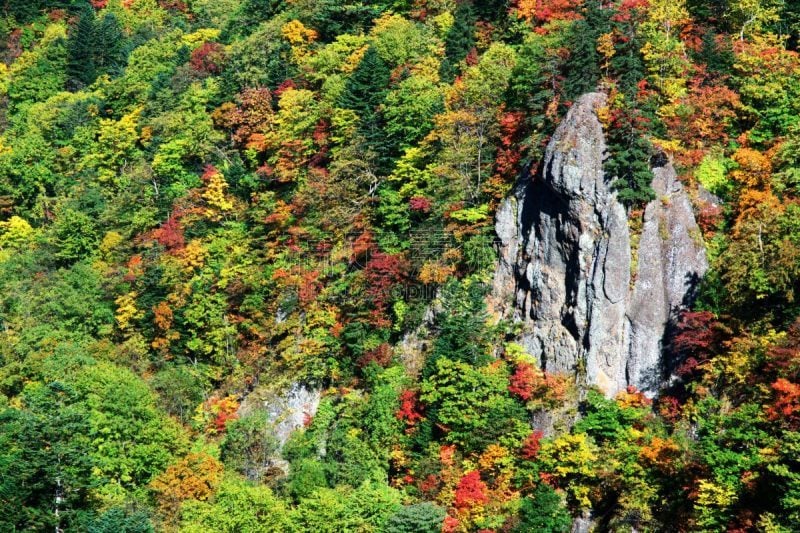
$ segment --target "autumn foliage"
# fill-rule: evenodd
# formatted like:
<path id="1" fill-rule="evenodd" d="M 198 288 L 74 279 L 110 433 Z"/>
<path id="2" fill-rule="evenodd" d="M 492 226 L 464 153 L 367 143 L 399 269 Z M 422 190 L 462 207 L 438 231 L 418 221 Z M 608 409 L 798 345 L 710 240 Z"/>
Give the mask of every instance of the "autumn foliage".
<path id="1" fill-rule="evenodd" d="M 224 467 L 219 461 L 204 453 L 191 453 L 172 466 L 151 482 L 150 487 L 155 493 L 161 507 L 171 514 L 176 512 L 182 502 L 190 499 L 204 501 L 211 497 L 220 481 Z"/>
<path id="2" fill-rule="evenodd" d="M 580 519 L 603 531 L 795 531 L 800 520 L 800 322 L 800 15 L 796 1 L 764 0 L 384 0 L 378 1 L 290 0 L 92 0 L 81 2 L 4 2 L 0 89 L 0 531 L 342 531 L 564 532 Z M 498 302 L 494 289 L 499 252 L 531 228 L 496 231 L 499 206 L 521 211 L 517 222 L 529 226 L 542 210 L 570 214 L 533 193 L 516 206 L 514 193 L 546 189 L 550 163 L 587 139 L 552 146 L 553 132 L 580 96 L 597 90 L 606 98 L 594 112 L 602 128 L 603 162 L 597 162 L 627 217 L 632 261 L 580 264 L 579 271 L 650 268 L 641 237 L 645 223 L 657 226 L 660 241 L 682 224 L 693 246 L 705 248 L 706 269 L 686 277 L 665 275 L 683 267 L 682 248 L 663 245 L 659 270 L 673 289 L 693 289 L 655 332 L 626 331 L 612 339 L 619 346 L 646 340 L 659 348 L 659 360 L 598 373 L 593 338 L 574 338 L 574 365 L 552 364 L 528 335 L 531 301 L 547 297 L 518 273 L 518 297 Z M 588 298 L 560 273 L 546 282 L 567 287 L 562 320 Z M 653 169 L 674 167 L 679 180 L 659 198 Z M 598 125 L 587 115 L 578 136 Z M 557 231 L 555 249 L 572 238 Z M 573 338 L 544 340 L 573 347 Z"/>
<path id="3" fill-rule="evenodd" d="M 458 509 L 470 508 L 488 503 L 487 486 L 481 479 L 479 471 L 472 471 L 465 474 L 459 481 L 455 491 L 454 506 Z"/>
<path id="4" fill-rule="evenodd" d="M 206 42 L 192 52 L 190 64 L 196 71 L 209 74 L 218 74 L 223 70 L 225 59 L 225 54 L 223 45 L 213 42 Z"/>

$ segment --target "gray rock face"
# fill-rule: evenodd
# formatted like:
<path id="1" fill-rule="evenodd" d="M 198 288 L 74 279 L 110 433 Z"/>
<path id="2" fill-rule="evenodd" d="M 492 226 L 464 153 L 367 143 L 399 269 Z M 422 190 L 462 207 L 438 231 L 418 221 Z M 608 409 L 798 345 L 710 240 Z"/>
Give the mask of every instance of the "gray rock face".
<path id="1" fill-rule="evenodd" d="M 653 187 L 658 197 L 647 205 L 637 247 L 633 250 L 627 215 L 603 173 L 603 161 L 606 148 L 603 132 L 595 111 L 605 103 L 605 94 L 591 93 L 579 98 L 557 129 L 547 149 L 541 176 L 523 179 L 497 211 L 496 222 L 500 258 L 495 275 L 491 302 L 497 314 L 524 323 L 520 343 L 549 371 L 574 373 L 581 384 L 596 385 L 610 396 L 630 385 L 650 393 L 656 392 L 662 380 L 662 340 L 671 317 L 691 299 L 693 288 L 708 268 L 701 234 L 695 221 L 690 201 L 670 165 L 654 169 Z"/>
<path id="2" fill-rule="evenodd" d="M 291 384 L 287 390 L 263 392 L 251 395 L 240 409 L 240 416 L 250 411 L 262 409 L 266 411 L 267 419 L 265 431 L 270 439 L 274 439 L 277 447 L 267 466 L 288 472 L 288 463 L 281 458 L 281 451 L 293 432 L 303 427 L 307 419 L 316 414 L 321 398 L 321 390 L 312 389 L 303 384 L 295 382 Z"/>

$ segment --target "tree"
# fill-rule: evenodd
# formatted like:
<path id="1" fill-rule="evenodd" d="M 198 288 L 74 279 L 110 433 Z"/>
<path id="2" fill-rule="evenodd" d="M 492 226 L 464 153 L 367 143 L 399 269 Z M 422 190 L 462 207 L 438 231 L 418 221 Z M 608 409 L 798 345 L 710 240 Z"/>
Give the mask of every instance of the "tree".
<path id="1" fill-rule="evenodd" d="M 589 487 L 593 484 L 593 479 L 596 474 L 594 466 L 599 457 L 597 446 L 587 434 L 583 433 L 563 435 L 552 440 L 543 441 L 539 454 L 542 470 L 558 482 L 560 486 L 565 488 L 570 498 L 570 504 L 578 508 L 588 508 L 591 504 L 589 497 L 590 491 Z"/>
<path id="2" fill-rule="evenodd" d="M 41 102 L 63 90 L 67 78 L 65 66 L 69 55 L 66 46 L 66 32 L 63 24 L 52 24 L 47 27 L 38 45 L 35 49 L 23 52 L 11 66 L 9 70 L 11 77 L 7 90 L 10 111 L 16 111 L 35 102 Z"/>
<path id="3" fill-rule="evenodd" d="M 420 75 L 412 75 L 401 82 L 386 95 L 384 115 L 386 122 L 385 132 L 393 138 L 393 143 L 401 149 L 411 147 L 426 136 L 434 126 L 434 117 L 444 110 L 444 101 L 442 91 L 433 79 Z"/>
<path id="4" fill-rule="evenodd" d="M 745 317 L 756 316 L 785 324 L 795 319 L 798 313 L 795 296 L 798 289 L 796 273 L 800 265 L 797 259 L 800 255 L 800 235 L 796 230 L 800 208 L 794 204 L 787 205 L 785 210 L 778 207 L 777 202 L 768 200 L 758 204 L 737 223 L 735 237 L 716 262 L 726 287 L 725 299 L 730 307 Z"/>
<path id="5" fill-rule="evenodd" d="M 443 79 L 448 82 L 452 81 L 459 72 L 461 63 L 475 46 L 475 17 L 472 2 L 459 2 L 455 11 L 453 24 L 449 29 L 445 37 L 445 57 L 441 64 L 440 73 Z"/>
<path id="6" fill-rule="evenodd" d="M 94 31 L 93 48 L 94 55 L 93 59 L 95 71 L 99 75 L 107 74 L 113 77 L 121 74 L 127 59 L 126 42 L 119 19 L 112 13 L 106 13 L 95 21 Z"/>
<path id="7" fill-rule="evenodd" d="M 426 27 L 401 15 L 392 13 L 384 15 L 375 21 L 371 34 L 375 37 L 373 45 L 384 60 L 392 67 L 417 63 L 417 69 L 423 66 L 418 64 L 424 62 L 432 63 L 429 59 L 433 44 L 437 43 Z M 433 65 L 425 67 L 431 69 Z"/>
<path id="8" fill-rule="evenodd" d="M 401 508 L 400 495 L 396 490 L 384 484 L 366 483 L 354 489 L 344 486 L 335 489 L 321 488 L 305 499 L 291 512 L 292 527 L 305 531 L 318 531 L 322 533 L 333 533 L 344 530 L 383 530 L 388 520 Z"/>
<path id="9" fill-rule="evenodd" d="M 87 2 L 79 13 L 78 22 L 71 33 L 67 42 L 68 58 L 67 64 L 68 86 L 72 89 L 79 89 L 92 83 L 97 75 L 94 61 L 95 43 L 95 15 L 92 7 Z"/>
<path id="10" fill-rule="evenodd" d="M 143 511 L 138 511 L 130 512 L 122 508 L 116 507 L 104 512 L 85 525 L 85 530 L 89 533 L 155 533 L 155 530 L 150 522 L 148 514 Z"/>
<path id="11" fill-rule="evenodd" d="M 440 533 L 446 513 L 445 509 L 431 502 L 424 502 L 418 504 L 406 505 L 389 518 L 386 525 L 385 533 Z"/>
<path id="12" fill-rule="evenodd" d="M 372 21 L 379 17 L 381 13 L 390 7 L 388 0 L 378 0 L 367 3 L 355 0 L 301 0 L 293 3 L 297 14 L 303 23 L 317 30 L 324 42 L 333 41 L 338 35 L 350 33 L 357 33 L 367 28 Z"/>
<path id="13" fill-rule="evenodd" d="M 72 263 L 93 253 L 99 241 L 95 224 L 89 216 L 79 211 L 67 208 L 61 211 L 51 229 L 51 241 L 55 249 L 55 258 L 67 264 Z"/>
<path id="14" fill-rule="evenodd" d="M 446 95 L 446 112 L 436 118 L 435 138 L 441 146 L 435 170 L 439 175 L 451 177 L 444 185 L 454 198 L 477 204 L 483 192 L 484 181 L 489 173 L 494 153 L 494 141 L 499 130 L 500 108 L 498 104 L 504 97 L 508 89 L 516 62 L 516 53 L 513 48 L 502 43 L 493 43 L 475 64 L 466 69 Z"/>
<path id="15" fill-rule="evenodd" d="M 363 136 L 366 147 L 379 155 L 379 168 L 387 168 L 388 158 L 394 154 L 394 148 L 386 143 L 381 108 L 386 98 L 390 77 L 390 70 L 374 46 L 370 46 L 367 50 L 356 68 L 348 79 L 338 101 L 338 106 L 355 111 L 359 117 L 359 133 Z"/>
<path id="16" fill-rule="evenodd" d="M 626 100 L 622 106 L 618 108 L 608 129 L 608 145 L 610 154 L 604 163 L 604 170 L 609 176 L 614 178 L 613 187 L 617 190 L 620 201 L 630 206 L 642 206 L 654 198 L 655 194 L 651 186 L 653 174 L 649 164 L 654 151 L 651 143 L 647 138 L 641 128 L 643 120 L 639 112 L 631 101 Z"/>
<path id="17" fill-rule="evenodd" d="M 606 399 L 603 395 L 590 389 L 587 393 L 585 405 L 586 414 L 575 426 L 575 431 L 588 434 L 601 444 L 606 441 L 613 441 L 619 439 L 625 431 L 646 416 L 646 412 L 640 411 L 630 408 L 621 407 L 616 401 Z"/>
<path id="18" fill-rule="evenodd" d="M 150 487 L 154 492 L 162 510 L 167 516 L 176 516 L 182 503 L 189 500 L 208 501 L 216 491 L 221 481 L 223 469 L 223 465 L 217 460 L 205 453 L 190 453 L 178 462 L 168 468 L 151 482 Z"/>
<path id="19" fill-rule="evenodd" d="M 439 332 L 431 354 L 426 362 L 424 375 L 430 375 L 434 370 L 439 359 L 446 358 L 452 361 L 463 362 L 473 365 L 479 366 L 489 361 L 488 352 L 488 334 L 486 323 L 488 317 L 483 296 L 485 288 L 477 284 L 462 284 L 452 281 L 443 288 L 443 311 L 437 317 Z"/>
<path id="20" fill-rule="evenodd" d="M 0 436 L 0 501 L 4 510 L 0 515 L 0 525 L 7 530 L 35 529 L 39 530 L 65 526 L 74 519 L 75 512 L 85 507 L 88 494 L 95 482 L 91 474 L 93 464 L 87 412 L 76 404 L 77 396 L 72 387 L 59 383 L 52 383 L 47 386 L 39 384 L 28 387 L 26 391 L 27 408 L 19 410 L 6 407 L 0 413 L 3 429 Z M 57 517 L 52 503 L 60 498 Z"/>
<path id="21" fill-rule="evenodd" d="M 572 518 L 566 508 L 562 497 L 546 483 L 539 483 L 531 495 L 523 499 L 520 508 L 520 520 L 515 529 L 520 533 L 531 531 L 546 533 L 566 533 L 570 531 L 572 526 Z"/>
<path id="22" fill-rule="evenodd" d="M 534 22 L 538 24 L 545 24 L 552 21 L 559 20 L 572 20 L 580 18 L 579 10 L 580 2 L 573 0 L 516 0 L 516 11 L 518 16 L 529 22 Z"/>
<path id="23" fill-rule="evenodd" d="M 222 447 L 222 459 L 228 468 L 235 470 L 252 481 L 260 481 L 264 478 L 278 447 L 273 435 L 267 432 L 268 423 L 267 412 L 258 411 L 247 416 L 234 420 L 228 424 Z"/>
<path id="24" fill-rule="evenodd" d="M 489 500 L 487 493 L 487 486 L 481 479 L 479 471 L 472 471 L 465 474 L 459 481 L 456 487 L 454 499 L 454 506 L 459 509 L 469 508 L 486 504 Z"/>
<path id="25" fill-rule="evenodd" d="M 583 7 L 583 18 L 572 23 L 569 27 L 567 44 L 570 54 L 565 66 L 566 75 L 563 83 L 565 95 L 568 101 L 573 101 L 584 93 L 596 90 L 600 77 L 600 60 L 597 48 L 597 43 L 600 35 L 607 34 L 611 28 L 609 18 L 611 10 L 604 9 L 599 0 L 585 0 Z"/>
<path id="26" fill-rule="evenodd" d="M 272 18 L 286 8 L 286 4 L 285 0 L 246 0 L 238 4 L 238 8 L 231 18 L 226 26 L 224 33 L 226 36 L 231 37 L 251 34 L 259 24 Z"/>
<path id="27" fill-rule="evenodd" d="M 289 528 L 288 513 L 282 501 L 273 495 L 270 489 L 264 486 L 254 485 L 232 476 L 226 476 L 222 481 L 215 496 L 210 501 L 196 500 L 188 500 L 181 509 L 181 530 L 190 533 L 202 533 L 208 531 L 224 533 L 236 533 L 248 531 L 281 531 Z"/>
<path id="28" fill-rule="evenodd" d="M 528 415 L 525 410 L 508 395 L 508 381 L 506 369 L 498 363 L 480 368 L 475 368 L 464 362 L 456 362 L 446 358 L 436 360 L 435 371 L 422 383 L 420 399 L 426 406 L 430 422 L 443 429 L 444 440 L 457 445 L 466 451 L 477 451 L 494 442 L 498 442 L 511 448 L 517 448 L 530 432 L 525 421 Z"/>
<path id="29" fill-rule="evenodd" d="M 748 35 L 760 32 L 765 25 L 777 21 L 783 4 L 782 0 L 732 0 L 729 5 L 729 9 L 727 14 L 733 27 L 737 29 L 739 40 L 744 40 L 746 32 Z"/>

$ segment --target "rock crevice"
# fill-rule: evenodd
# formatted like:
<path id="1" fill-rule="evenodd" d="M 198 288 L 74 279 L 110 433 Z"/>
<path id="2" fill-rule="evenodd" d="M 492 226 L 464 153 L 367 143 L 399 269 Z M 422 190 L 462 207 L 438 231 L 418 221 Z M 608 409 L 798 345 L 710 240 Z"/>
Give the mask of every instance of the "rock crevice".
<path id="1" fill-rule="evenodd" d="M 523 177 L 497 211 L 496 224 L 500 252 L 492 294 L 492 305 L 501 316 L 523 323 L 519 341 L 548 371 L 573 373 L 582 384 L 598 386 L 610 396 L 630 385 L 654 394 L 664 379 L 663 338 L 676 313 L 691 301 L 694 288 L 707 269 L 705 250 L 689 198 L 670 163 L 654 169 L 653 187 L 658 197 L 646 206 L 637 248 L 633 251 L 627 214 L 602 170 L 607 145 L 595 110 L 605 104 L 605 95 L 591 92 L 578 100 L 554 133 L 539 175 Z"/>

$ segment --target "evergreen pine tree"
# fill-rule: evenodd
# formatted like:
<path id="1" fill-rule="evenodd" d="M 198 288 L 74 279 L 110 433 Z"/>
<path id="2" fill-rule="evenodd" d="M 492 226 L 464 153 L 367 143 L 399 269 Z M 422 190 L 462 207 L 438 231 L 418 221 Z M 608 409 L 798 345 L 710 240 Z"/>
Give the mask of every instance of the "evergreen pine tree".
<path id="1" fill-rule="evenodd" d="M 600 58 L 597 49 L 597 41 L 599 36 L 610 31 L 609 9 L 604 9 L 599 0 L 587 0 L 584 5 L 583 12 L 583 18 L 573 23 L 567 40 L 570 54 L 565 66 L 564 94 L 567 100 L 572 101 L 584 93 L 596 90 L 598 82 L 601 76 L 600 67 Z"/>
<path id="2" fill-rule="evenodd" d="M 115 75 L 119 74 L 124 66 L 126 59 L 126 53 L 124 45 L 124 36 L 118 20 L 113 13 L 108 13 L 96 23 L 95 27 L 93 48 L 94 52 L 93 56 L 95 69 L 97 75 L 104 74 Z"/>
<path id="3" fill-rule="evenodd" d="M 699 23 L 710 23 L 716 26 L 719 31 L 722 31 L 727 19 L 726 15 L 729 8 L 729 0 L 686 0 L 686 7 L 693 19 Z"/>
<path id="4" fill-rule="evenodd" d="M 499 21 L 509 10 L 511 6 L 509 0 L 479 0 L 473 2 L 475 14 L 482 20 L 493 21 Z"/>
<path id="5" fill-rule="evenodd" d="M 623 116 L 618 119 L 616 124 L 608 132 L 608 146 L 609 156 L 604 165 L 604 169 L 607 176 L 616 178 L 612 186 L 617 190 L 620 201 L 627 205 L 641 205 L 653 199 L 655 194 L 651 186 L 653 175 L 650 166 L 650 162 L 653 151 L 652 145 L 639 126 L 641 119 L 639 111 L 633 108 L 633 103 L 626 99 L 623 110 Z"/>
<path id="6" fill-rule="evenodd" d="M 253 32 L 259 24 L 270 19 L 282 11 L 286 8 L 286 2 L 283 0 L 244 0 L 226 25 L 222 33 L 222 39 L 229 42 L 234 37 L 248 35 Z"/>
<path id="7" fill-rule="evenodd" d="M 371 46 L 367 50 L 360 62 L 347 81 L 338 103 L 340 107 L 353 110 L 360 116 L 363 122 L 367 122 L 373 119 L 377 113 L 378 107 L 384 102 L 390 78 L 390 72 L 389 68 L 380 56 L 375 48 Z"/>
<path id="8" fill-rule="evenodd" d="M 615 53 L 610 63 L 611 69 L 617 79 L 617 88 L 631 100 L 635 99 L 638 92 L 638 83 L 647 77 L 647 71 L 641 51 L 643 44 L 634 26 L 629 23 L 618 23 L 615 30 L 625 37 L 615 40 Z"/>
<path id="9" fill-rule="evenodd" d="M 67 44 L 68 53 L 67 72 L 67 84 L 70 89 L 79 89 L 92 83 L 96 77 L 96 72 L 94 60 L 95 32 L 95 17 L 93 8 L 87 3 L 80 9 L 78 22 L 70 33 Z"/>
<path id="10" fill-rule="evenodd" d="M 396 148 L 390 145 L 389 136 L 384 133 L 382 113 L 380 109 L 386 97 L 391 74 L 389 67 L 379 55 L 374 47 L 368 48 L 358 66 L 347 81 L 338 103 L 340 107 L 353 110 L 359 115 L 360 121 L 359 133 L 363 136 L 367 149 L 378 155 L 378 168 L 385 171 Z"/>
<path id="11" fill-rule="evenodd" d="M 445 56 L 441 64 L 440 70 L 440 74 L 443 80 L 448 82 L 452 82 L 458 73 L 459 65 L 464 59 L 475 45 L 474 29 L 475 21 L 475 16 L 473 12 L 471 4 L 465 3 L 461 3 L 457 8 L 454 15 L 454 22 L 445 37 Z"/>
<path id="12" fill-rule="evenodd" d="M 41 14 L 45 4 L 44 0 L 6 0 L 3 4 L 3 14 L 8 17 L 12 17 L 18 23 L 23 24 L 28 22 L 32 19 Z"/>
<path id="13" fill-rule="evenodd" d="M 486 325 L 488 315 L 484 298 L 488 289 L 482 284 L 450 282 L 442 288 L 443 312 L 437 315 L 437 325 L 439 333 L 423 369 L 423 376 L 428 377 L 436 371 L 436 363 L 441 357 L 478 366 L 485 364 L 490 360 L 487 349 L 490 332 Z"/>
<path id="14" fill-rule="evenodd" d="M 423 502 L 418 504 L 408 505 L 403 507 L 394 514 L 387 522 L 385 532 L 390 533 L 439 533 L 442 529 L 442 523 L 446 515 L 446 510 L 431 502 Z"/>
<path id="15" fill-rule="evenodd" d="M 567 533 L 571 529 L 572 519 L 560 496 L 551 487 L 544 483 L 540 483 L 532 493 L 521 501 L 520 510 L 520 522 L 513 531 L 518 532 L 527 532 L 534 531 L 542 533 Z"/>
<path id="16" fill-rule="evenodd" d="M 729 76 L 733 71 L 734 54 L 728 43 L 718 43 L 716 39 L 716 35 L 711 28 L 706 28 L 702 37 L 702 47 L 693 59 L 705 65 L 708 74 L 716 77 L 725 76 Z"/>
<path id="17" fill-rule="evenodd" d="M 357 33 L 361 31 L 367 31 L 374 19 L 378 18 L 386 7 L 385 2 L 375 1 L 366 2 L 354 0 L 315 0 L 313 4 L 314 8 L 302 10 L 297 13 L 298 17 L 302 22 L 318 31 L 321 42 L 331 42 L 339 35 L 346 33 Z"/>
<path id="18" fill-rule="evenodd" d="M 565 66 L 565 72 L 564 91 L 567 101 L 573 101 L 584 93 L 596 90 L 600 77 L 599 58 L 596 48 L 597 36 L 593 33 L 591 28 L 585 20 L 578 20 L 573 25 L 568 39 L 570 54 Z"/>
<path id="19" fill-rule="evenodd" d="M 800 48 L 800 3 L 793 1 L 787 1 L 784 5 L 780 18 L 781 29 L 783 33 L 787 33 L 789 37 L 787 41 L 787 48 L 796 51 Z"/>

